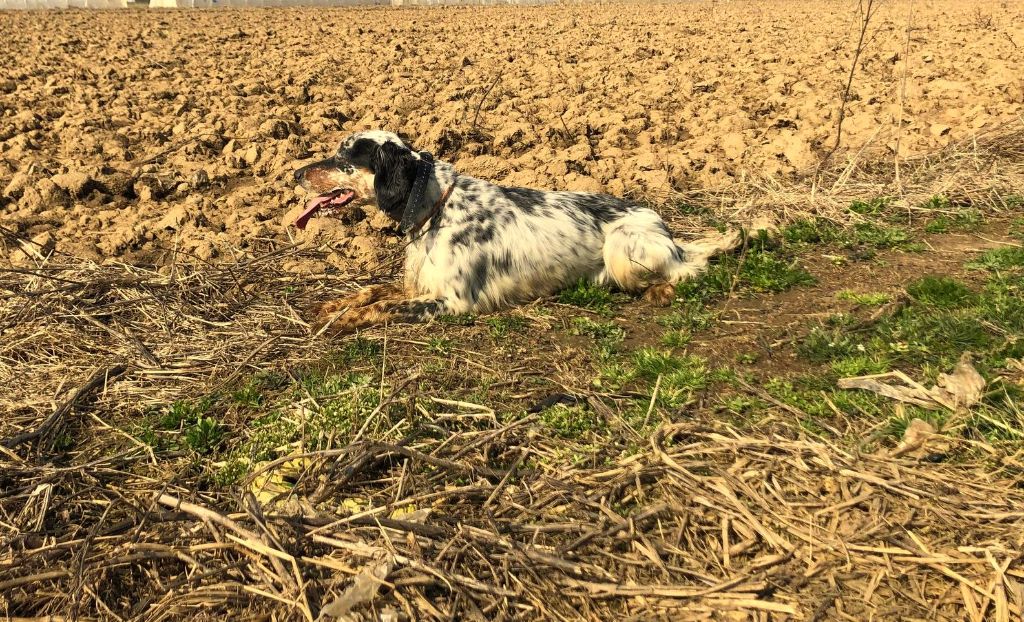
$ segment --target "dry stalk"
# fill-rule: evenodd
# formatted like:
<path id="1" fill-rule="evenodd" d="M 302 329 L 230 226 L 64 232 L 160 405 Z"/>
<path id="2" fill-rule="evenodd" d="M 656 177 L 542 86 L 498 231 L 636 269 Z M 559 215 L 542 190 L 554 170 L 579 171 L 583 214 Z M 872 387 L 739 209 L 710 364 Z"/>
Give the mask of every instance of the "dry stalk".
<path id="1" fill-rule="evenodd" d="M 840 146 L 842 137 L 842 128 L 847 112 L 847 108 L 858 61 L 866 46 L 865 38 L 872 19 L 881 4 L 881 0 L 859 0 L 858 7 L 860 18 L 860 26 L 858 38 L 846 83 L 841 95 L 841 101 L 839 107 L 835 141 L 830 149 L 819 163 L 816 178 Z"/>
<path id="2" fill-rule="evenodd" d="M 895 180 L 895 184 L 898 189 L 902 189 L 902 184 L 900 166 L 900 148 L 902 136 L 902 128 L 904 112 L 904 105 L 906 94 L 906 87 L 909 69 L 911 36 L 913 15 L 913 0 L 908 1 L 908 11 L 906 27 L 905 46 L 903 68 L 898 105 L 898 114 L 896 132 L 896 137 L 894 158 Z"/>

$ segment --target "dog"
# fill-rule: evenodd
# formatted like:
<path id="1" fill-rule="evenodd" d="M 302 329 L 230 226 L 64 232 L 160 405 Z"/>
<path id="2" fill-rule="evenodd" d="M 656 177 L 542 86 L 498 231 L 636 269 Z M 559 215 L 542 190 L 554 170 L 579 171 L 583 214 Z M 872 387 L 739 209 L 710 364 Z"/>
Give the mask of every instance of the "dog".
<path id="1" fill-rule="evenodd" d="M 484 314 L 551 295 L 584 279 L 639 295 L 656 304 L 667 305 L 674 299 L 674 285 L 701 273 L 712 254 L 735 247 L 740 240 L 737 232 L 709 242 L 680 243 L 675 240 L 661 217 L 654 210 L 603 194 L 506 187 L 458 173 L 451 164 L 433 159 L 429 153 L 413 150 L 396 133 L 364 130 L 346 137 L 333 157 L 300 167 L 293 177 L 308 192 L 316 193 L 294 224 L 302 230 L 310 218 L 335 214 L 346 207 L 374 205 L 395 222 L 405 238 L 404 286 L 375 285 L 321 306 L 316 321 L 319 329 L 340 333 L 380 324 L 426 322 L 439 315 Z"/>

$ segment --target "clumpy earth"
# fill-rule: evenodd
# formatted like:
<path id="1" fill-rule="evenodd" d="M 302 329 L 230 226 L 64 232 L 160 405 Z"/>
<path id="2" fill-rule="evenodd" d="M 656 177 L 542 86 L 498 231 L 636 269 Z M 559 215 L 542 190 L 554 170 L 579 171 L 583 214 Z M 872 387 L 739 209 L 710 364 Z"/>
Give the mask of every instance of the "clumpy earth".
<path id="1" fill-rule="evenodd" d="M 746 3 L 399 10 L 318 8 L 163 12 L 157 10 L 18 12 L 4 15 L 0 27 L 6 58 L 0 69 L 0 225 L 35 244 L 31 253 L 7 235 L 6 254 L 13 263 L 33 261 L 54 250 L 86 258 L 168 263 L 176 253 L 204 260 L 232 257 L 267 240 L 330 240 L 329 264 L 369 267 L 399 248 L 399 240 L 385 217 L 356 211 L 339 220 L 320 219 L 303 233 L 288 227 L 304 200 L 289 176 L 300 160 L 329 153 L 349 131 L 371 128 L 393 129 L 469 174 L 518 185 L 606 192 L 660 202 L 682 190 L 722 186 L 751 175 L 785 179 L 812 168 L 833 143 L 839 102 L 857 41 L 858 23 L 848 3 Z M 1024 6 L 1013 2 L 939 2 L 914 7 L 909 30 L 907 5 L 886 2 L 875 18 L 857 68 L 844 127 L 844 146 L 851 156 L 864 146 L 912 156 L 1019 118 L 1024 108 Z"/>

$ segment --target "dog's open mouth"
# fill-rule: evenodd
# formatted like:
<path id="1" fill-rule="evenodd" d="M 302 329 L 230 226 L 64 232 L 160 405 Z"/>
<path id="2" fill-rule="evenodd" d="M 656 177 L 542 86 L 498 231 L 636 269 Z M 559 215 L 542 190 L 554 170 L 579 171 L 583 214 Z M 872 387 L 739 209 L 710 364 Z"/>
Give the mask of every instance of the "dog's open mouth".
<path id="1" fill-rule="evenodd" d="M 294 225 L 301 230 L 305 228 L 310 218 L 317 214 L 324 215 L 333 215 L 337 210 L 351 202 L 355 197 L 355 192 L 351 190 L 341 189 L 336 189 L 327 193 L 321 194 L 309 201 L 306 208 L 295 221 Z"/>

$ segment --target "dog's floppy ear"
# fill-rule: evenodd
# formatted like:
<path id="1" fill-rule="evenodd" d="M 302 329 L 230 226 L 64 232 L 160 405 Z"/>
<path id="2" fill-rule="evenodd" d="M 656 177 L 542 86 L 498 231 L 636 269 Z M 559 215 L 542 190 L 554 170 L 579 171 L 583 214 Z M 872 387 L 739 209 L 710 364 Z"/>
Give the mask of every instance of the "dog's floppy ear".
<path id="1" fill-rule="evenodd" d="M 432 160 L 428 154 L 422 154 L 418 160 L 408 148 L 388 142 L 381 145 L 376 156 L 374 172 L 374 189 L 377 199 L 378 207 L 392 218 L 399 221 L 402 233 L 408 233 L 424 219 L 428 211 L 424 194 L 433 166 Z"/>
<path id="2" fill-rule="evenodd" d="M 417 160 L 409 149 L 390 142 L 385 142 L 379 146 L 373 160 L 374 186 L 378 207 L 395 221 L 401 221 L 418 172 Z"/>

